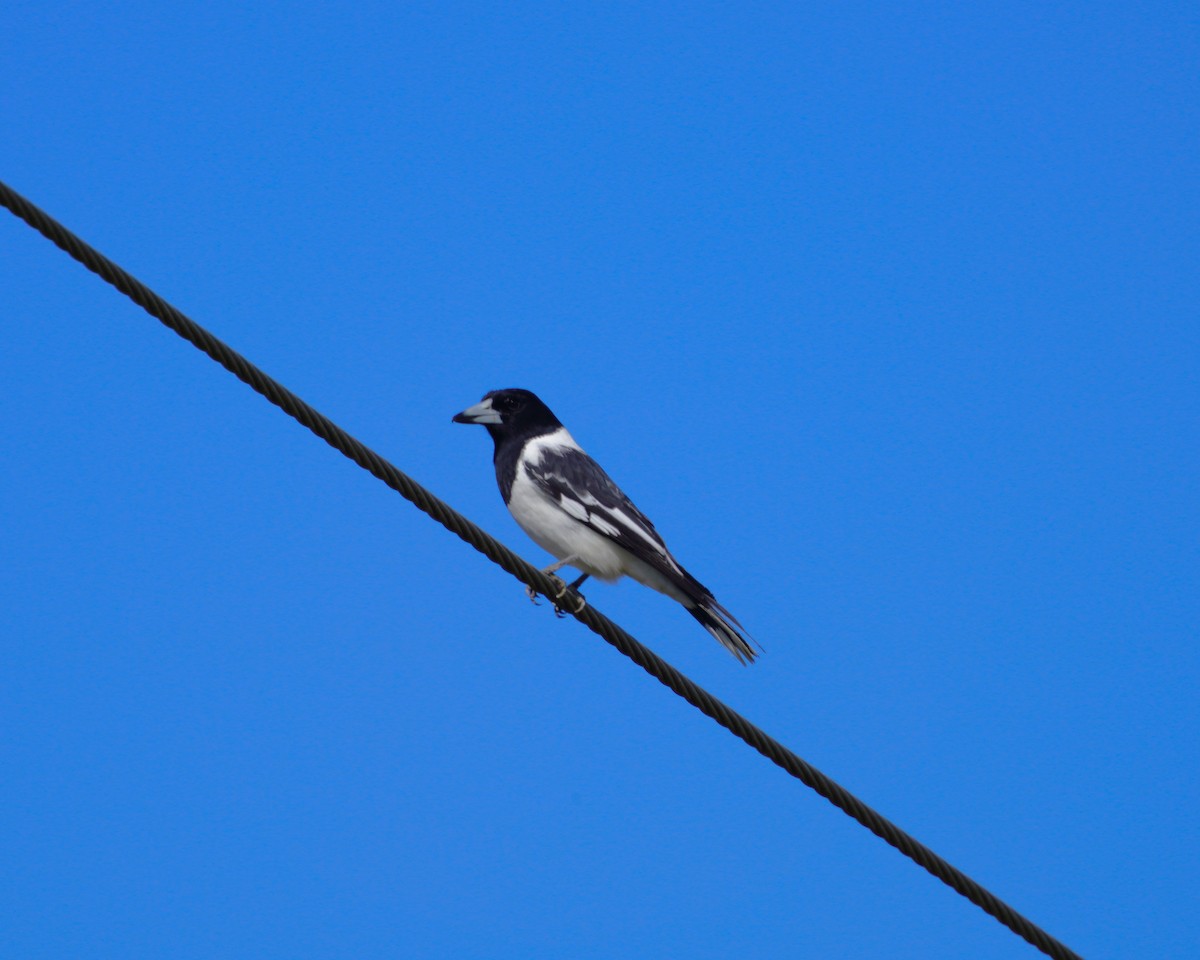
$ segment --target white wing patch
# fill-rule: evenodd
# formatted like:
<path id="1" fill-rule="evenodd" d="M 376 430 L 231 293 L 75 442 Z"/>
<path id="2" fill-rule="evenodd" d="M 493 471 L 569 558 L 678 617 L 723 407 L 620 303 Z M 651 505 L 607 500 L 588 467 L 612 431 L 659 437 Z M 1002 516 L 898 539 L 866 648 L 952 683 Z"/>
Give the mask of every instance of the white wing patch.
<path id="1" fill-rule="evenodd" d="M 631 517 L 622 509 L 618 507 L 610 510 L 621 529 L 640 538 L 648 548 L 670 562 L 673 566 L 677 566 L 660 539 Z"/>
<path id="2" fill-rule="evenodd" d="M 601 533 L 614 538 L 620 534 L 620 528 L 609 522 L 601 516 L 595 513 L 590 514 L 587 522 Z"/>
<path id="3" fill-rule="evenodd" d="M 589 523 L 590 521 L 589 513 L 586 507 L 580 502 L 567 496 L 563 495 L 558 498 L 558 502 L 569 515 L 580 522 Z"/>
<path id="4" fill-rule="evenodd" d="M 654 527 L 599 466 L 578 445 L 564 428 L 551 434 L 531 440 L 522 455 L 524 472 L 542 492 L 568 516 L 667 575 L 687 578 L 687 574 L 670 554 Z"/>
<path id="5" fill-rule="evenodd" d="M 592 494 L 578 489 L 565 477 L 556 472 L 543 473 L 533 469 L 534 474 L 542 479 L 544 483 L 552 484 L 556 492 L 555 499 L 565 512 L 574 519 L 586 524 L 604 535 L 615 538 L 621 536 L 622 528 L 619 523 L 628 519 L 622 515 L 617 518 L 618 522 L 614 523 L 604 515 L 605 509 Z M 634 526 L 633 531 L 641 533 Z"/>

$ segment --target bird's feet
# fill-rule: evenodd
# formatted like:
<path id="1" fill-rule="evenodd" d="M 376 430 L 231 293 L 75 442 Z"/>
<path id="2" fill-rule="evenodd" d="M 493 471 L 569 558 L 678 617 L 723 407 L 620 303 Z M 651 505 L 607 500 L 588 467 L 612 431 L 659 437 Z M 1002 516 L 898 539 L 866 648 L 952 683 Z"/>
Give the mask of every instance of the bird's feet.
<path id="1" fill-rule="evenodd" d="M 586 607 L 587 603 L 585 598 L 574 590 L 577 583 L 582 582 L 582 578 L 569 586 L 557 577 L 552 577 L 559 587 L 552 599 L 556 617 L 561 618 L 565 617 L 567 613 L 577 615 Z M 576 603 L 573 609 L 568 609 L 562 602 L 573 592 Z"/>
<path id="2" fill-rule="evenodd" d="M 572 564 L 580 558 L 574 556 L 570 556 L 540 571 L 549 577 L 557 586 L 557 590 L 553 596 L 547 596 L 551 599 L 556 616 L 560 618 L 569 613 L 577 615 L 583 611 L 587 604 L 586 600 L 577 590 L 589 577 L 589 573 L 585 573 L 567 585 L 562 579 L 555 575 L 556 571 L 565 565 Z M 575 595 L 577 603 L 574 609 L 570 610 L 559 603 L 572 591 Z M 526 586 L 526 594 L 534 605 L 540 605 L 539 598 L 539 593 L 533 586 Z"/>
<path id="3" fill-rule="evenodd" d="M 548 577 L 557 587 L 556 592 L 552 595 L 547 595 L 555 605 L 554 610 L 561 616 L 561 612 L 557 602 L 564 598 L 570 588 L 564 581 L 552 573 L 548 573 Z M 540 593 L 536 588 L 526 585 L 526 593 L 531 602 L 535 605 L 540 605 Z"/>
<path id="4" fill-rule="evenodd" d="M 562 601 L 569 599 L 574 589 L 574 585 L 569 585 L 556 576 L 550 574 L 551 578 L 557 586 L 556 592 L 550 597 L 556 617 L 563 618 L 569 613 L 578 615 L 587 605 L 587 600 L 580 594 L 574 592 L 574 602 L 571 607 L 567 607 Z M 526 586 L 526 593 L 531 602 L 535 605 L 540 605 L 540 594 L 534 587 Z"/>
<path id="5" fill-rule="evenodd" d="M 567 595 L 565 590 L 555 598 L 554 605 L 554 611 L 556 616 L 560 618 L 566 617 L 567 612 L 577 616 L 586 608 L 587 604 L 586 598 L 582 595 L 577 593 L 573 595 L 576 602 L 574 609 L 568 609 L 560 604 L 560 601 L 564 599 Z"/>

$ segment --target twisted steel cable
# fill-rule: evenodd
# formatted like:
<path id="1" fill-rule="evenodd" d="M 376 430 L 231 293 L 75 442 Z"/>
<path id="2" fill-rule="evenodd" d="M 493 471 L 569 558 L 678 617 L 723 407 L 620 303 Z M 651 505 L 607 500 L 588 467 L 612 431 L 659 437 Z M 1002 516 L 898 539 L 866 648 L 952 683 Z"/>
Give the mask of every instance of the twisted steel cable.
<path id="1" fill-rule="evenodd" d="M 346 432 L 45 213 L 0 180 L 0 204 L 130 299 L 326 442 L 521 581 L 550 599 L 561 589 L 558 584 Z M 790 750 L 689 679 L 615 623 L 589 605 L 570 614 L 682 698 L 980 908 L 1048 956 L 1061 960 L 1083 960 L 1080 956 Z"/>

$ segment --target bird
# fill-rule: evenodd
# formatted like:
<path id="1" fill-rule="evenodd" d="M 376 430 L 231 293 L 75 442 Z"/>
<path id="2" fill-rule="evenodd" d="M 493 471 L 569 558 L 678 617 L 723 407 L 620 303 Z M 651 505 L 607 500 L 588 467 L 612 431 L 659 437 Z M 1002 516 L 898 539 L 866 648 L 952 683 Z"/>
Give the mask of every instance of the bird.
<path id="1" fill-rule="evenodd" d="M 579 445 L 551 410 L 530 390 L 514 388 L 489 391 L 480 402 L 453 416 L 453 423 L 484 425 L 494 443 L 494 466 L 501 495 L 512 516 L 529 537 L 557 559 L 542 571 L 550 577 L 567 565 L 583 573 L 558 594 L 556 603 L 591 577 L 611 583 L 625 575 L 679 602 L 698 623 L 744 665 L 756 658 L 755 643 L 739 622 L 672 555 L 654 526 L 600 466 Z"/>

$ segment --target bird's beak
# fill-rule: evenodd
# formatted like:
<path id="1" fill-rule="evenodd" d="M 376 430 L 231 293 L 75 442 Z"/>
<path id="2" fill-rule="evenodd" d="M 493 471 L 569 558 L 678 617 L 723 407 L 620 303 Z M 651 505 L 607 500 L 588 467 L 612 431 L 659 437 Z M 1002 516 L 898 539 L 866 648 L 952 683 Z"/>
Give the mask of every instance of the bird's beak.
<path id="1" fill-rule="evenodd" d="M 501 414 L 492 408 L 492 403 L 490 399 L 486 399 L 455 415 L 451 420 L 456 423 L 471 424 L 502 424 Z"/>

